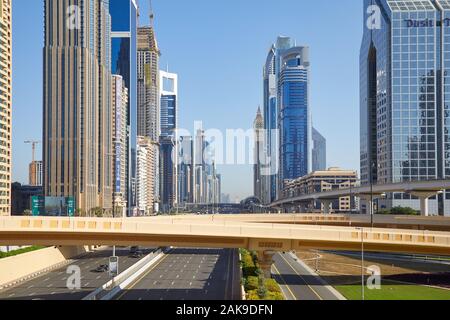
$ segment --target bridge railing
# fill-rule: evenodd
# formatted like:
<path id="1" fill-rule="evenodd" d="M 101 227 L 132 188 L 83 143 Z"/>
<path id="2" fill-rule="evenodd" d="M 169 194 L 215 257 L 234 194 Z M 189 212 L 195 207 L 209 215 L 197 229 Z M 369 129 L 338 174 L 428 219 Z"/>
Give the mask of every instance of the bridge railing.
<path id="1" fill-rule="evenodd" d="M 131 219 L 72 218 L 15 217 L 0 218 L 0 231 L 21 232 L 89 233 L 98 234 L 110 233 L 115 234 L 135 234 L 206 237 L 228 238 L 265 239 L 274 239 L 282 241 L 315 241 L 354 242 L 366 242 L 370 243 L 448 247 L 450 252 L 450 232 L 435 232 L 412 230 L 386 229 L 365 229 L 350 227 L 342 227 L 306 225 L 285 225 L 273 223 L 246 223 L 235 221 L 221 221 L 205 223 L 175 219 L 159 219 L 150 221 Z"/>

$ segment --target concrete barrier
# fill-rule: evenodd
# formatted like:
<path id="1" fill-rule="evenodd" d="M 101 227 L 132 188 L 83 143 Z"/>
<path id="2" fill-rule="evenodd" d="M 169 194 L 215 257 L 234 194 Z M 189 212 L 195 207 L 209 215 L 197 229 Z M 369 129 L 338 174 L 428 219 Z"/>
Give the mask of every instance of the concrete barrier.
<path id="1" fill-rule="evenodd" d="M 17 284 L 64 265 L 70 263 L 71 259 L 89 252 L 91 248 L 87 247 L 49 247 L 43 249 L 14 256 L 0 259 L 0 290 Z"/>
<path id="2" fill-rule="evenodd" d="M 84 300 L 111 300 L 118 294 L 127 287 L 148 269 L 156 263 L 168 253 L 171 249 L 168 249 L 169 251 L 162 249 L 160 249 L 155 252 L 151 253 L 129 268 L 102 286 L 103 287 L 98 288 L 83 299 Z"/>

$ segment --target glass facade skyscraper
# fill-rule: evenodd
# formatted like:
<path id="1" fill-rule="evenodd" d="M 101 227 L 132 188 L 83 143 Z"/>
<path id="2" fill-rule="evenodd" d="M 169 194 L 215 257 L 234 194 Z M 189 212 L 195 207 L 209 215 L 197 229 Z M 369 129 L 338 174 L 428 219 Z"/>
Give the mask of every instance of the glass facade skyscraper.
<path id="1" fill-rule="evenodd" d="M 177 151 L 178 145 L 176 140 L 178 97 L 178 78 L 177 74 L 170 73 L 163 71 L 159 71 L 160 81 L 159 87 L 161 96 L 160 97 L 160 124 L 161 128 L 160 143 L 161 147 L 160 149 L 161 159 L 160 163 L 161 179 L 160 184 L 162 210 L 166 212 L 170 211 L 178 201 L 178 160 L 179 152 Z"/>
<path id="2" fill-rule="evenodd" d="M 287 50 L 281 54 L 280 59 L 281 64 L 278 82 L 278 99 L 279 117 L 280 145 L 280 170 L 279 183 L 283 188 L 285 182 L 307 175 L 312 170 L 311 159 L 312 146 L 310 141 L 312 133 L 311 128 L 311 120 L 309 106 L 309 47 L 294 47 Z"/>
<path id="3" fill-rule="evenodd" d="M 327 142 L 325 138 L 320 134 L 320 132 L 313 127 L 312 136 L 313 143 L 312 160 L 312 172 L 319 171 L 323 171 L 327 169 Z"/>
<path id="4" fill-rule="evenodd" d="M 132 184 L 136 179 L 136 168 L 132 167 L 136 162 L 132 157 L 136 154 L 137 138 L 137 126 L 138 122 L 137 115 L 137 42 L 138 8 L 135 0 L 110 0 L 109 7 L 111 18 L 111 67 L 112 73 L 122 76 L 128 91 L 128 142 L 127 147 L 128 159 L 127 163 L 128 199 L 129 210 L 136 206 L 136 197 L 132 191 L 136 189 Z"/>
<path id="5" fill-rule="evenodd" d="M 309 107 L 309 47 L 297 47 L 289 37 L 280 36 L 270 49 L 264 67 L 264 105 L 263 116 L 266 135 L 265 140 L 265 148 L 266 159 L 263 159 L 262 172 L 262 203 L 271 203 L 280 197 L 284 181 L 298 178 L 309 173 L 312 167 L 311 162 L 312 145 L 311 140 L 311 119 Z"/>
<path id="6" fill-rule="evenodd" d="M 389 0 L 365 0 L 364 13 L 364 34 L 362 43 L 360 60 L 361 86 L 361 178 L 363 184 L 401 182 L 440 179 L 450 178 L 450 137 L 449 133 L 450 121 L 449 105 L 450 99 L 450 2 L 446 0 L 429 0 L 411 1 Z M 406 194 L 391 194 L 383 204 L 386 208 L 397 206 L 419 207 L 419 201 Z M 430 204 L 430 212 L 442 214 L 449 211 L 450 205 L 444 198 L 449 198 L 449 193 L 438 196 Z M 367 13 L 369 6 L 377 6 L 382 14 L 379 18 Z M 380 25 L 369 26 L 367 22 L 374 18 L 380 20 Z"/>

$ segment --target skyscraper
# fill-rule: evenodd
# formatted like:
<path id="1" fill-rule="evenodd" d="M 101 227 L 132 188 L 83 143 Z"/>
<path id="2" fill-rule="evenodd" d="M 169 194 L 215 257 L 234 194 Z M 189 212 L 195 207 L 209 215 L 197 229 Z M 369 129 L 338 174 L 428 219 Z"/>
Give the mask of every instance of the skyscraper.
<path id="1" fill-rule="evenodd" d="M 148 137 L 154 141 L 158 141 L 160 132 L 160 84 L 159 63 L 160 51 L 157 44 L 153 26 L 147 26 L 138 28 L 138 56 L 137 60 L 138 66 L 138 136 Z"/>
<path id="2" fill-rule="evenodd" d="M 319 131 L 313 128 L 312 135 L 313 144 L 312 159 L 312 172 L 319 171 L 325 171 L 327 168 L 327 142 L 325 138 L 321 135 Z"/>
<path id="3" fill-rule="evenodd" d="M 194 203 L 194 196 L 193 171 L 193 165 L 194 145 L 192 137 L 188 136 L 179 137 L 178 146 L 179 161 L 178 168 L 178 202 L 180 206 L 188 204 Z"/>
<path id="4" fill-rule="evenodd" d="M 127 196 L 128 184 L 127 180 L 128 156 L 127 152 L 128 140 L 127 130 L 128 128 L 128 90 L 126 87 L 122 76 L 114 75 L 112 82 L 112 109 L 113 133 L 114 155 L 113 165 L 114 187 L 113 193 L 114 209 L 114 216 L 126 216 L 127 202 Z"/>
<path id="5" fill-rule="evenodd" d="M 138 78 L 137 86 L 138 92 L 138 112 L 137 116 L 138 126 L 138 139 L 145 142 L 147 151 L 151 146 L 151 150 L 145 158 L 148 163 L 147 166 L 151 172 L 149 176 L 145 178 L 147 192 L 153 192 L 148 198 L 148 202 L 152 201 L 151 207 L 154 213 L 159 211 L 160 193 L 160 163 L 161 163 L 159 146 L 160 126 L 160 90 L 159 63 L 160 51 L 157 44 L 153 23 L 153 12 L 150 12 L 150 25 L 138 28 L 138 47 L 137 56 Z M 139 178 L 144 176 L 138 172 L 137 183 L 141 188 L 137 190 L 142 194 L 143 182 Z M 141 157 L 138 161 L 138 166 L 143 167 L 142 162 L 144 158 Z M 142 204 L 139 205 L 142 212 Z M 139 199 L 138 202 L 143 203 Z"/>
<path id="6" fill-rule="evenodd" d="M 263 197 L 264 192 L 263 188 L 265 187 L 263 183 L 263 177 L 261 171 L 262 159 L 264 148 L 264 120 L 260 108 L 258 108 L 257 114 L 254 123 L 253 127 L 254 131 L 254 168 L 254 196 L 261 200 Z"/>
<path id="7" fill-rule="evenodd" d="M 74 197 L 77 208 L 88 211 L 98 206 L 108 211 L 112 211 L 112 156 L 111 82 L 110 30 L 111 22 L 108 8 L 109 0 L 45 0 L 44 92 L 43 135 L 44 189 L 45 195 L 59 197 Z M 74 19 L 66 19 L 68 11 Z"/>
<path id="8" fill-rule="evenodd" d="M 450 175 L 450 115 L 449 111 L 450 97 L 450 10 L 450 2 L 446 0 L 401 1 L 397 0 L 364 0 L 364 33 L 360 55 L 361 165 L 361 178 L 363 184 L 376 183 L 390 183 L 438 179 L 448 179 Z M 419 208 L 419 200 L 408 194 L 388 194 L 382 205 L 387 207 L 404 206 Z M 430 200 L 430 213 L 448 214 L 450 210 L 450 196 L 448 192 Z M 376 4 L 380 10 L 380 16 L 367 13 L 368 7 Z M 363 210 L 368 210 L 364 203 Z"/>
<path id="9" fill-rule="evenodd" d="M 157 155 L 159 150 L 159 144 L 148 137 L 138 137 L 137 153 L 136 157 L 137 175 L 136 185 L 137 211 L 138 215 L 147 215 L 155 213 L 159 210 L 159 202 L 157 197 L 158 191 L 158 186 L 154 182 L 158 178 L 154 176 L 158 167 L 158 159 Z"/>
<path id="10" fill-rule="evenodd" d="M 266 157 L 263 162 L 263 190 L 262 199 L 263 203 L 271 203 L 281 196 L 281 192 L 285 180 L 294 179 L 309 173 L 312 167 L 311 162 L 312 152 L 311 133 L 311 119 L 309 105 L 309 48 L 296 46 L 289 37 L 280 36 L 270 48 L 263 71 L 264 95 L 264 108 L 263 112 L 265 135 L 265 153 Z"/>
<path id="11" fill-rule="evenodd" d="M 309 105 L 309 70 L 310 66 L 309 57 L 309 47 L 293 47 L 286 50 L 280 54 L 280 71 L 278 81 L 278 97 L 280 144 L 280 163 L 279 186 L 283 188 L 285 181 L 292 180 L 307 175 L 312 169 L 311 157 L 312 149 L 312 134 L 311 117 Z"/>
<path id="12" fill-rule="evenodd" d="M 176 139 L 178 104 L 178 75 L 164 71 L 160 71 L 160 104 L 161 108 L 160 112 L 161 134 L 160 139 L 161 151 L 161 182 L 161 197 L 162 209 L 167 212 L 174 207 L 178 199 L 177 193 L 179 188 L 177 179 L 178 177 L 178 152 L 176 149 L 178 145 Z"/>
<path id="13" fill-rule="evenodd" d="M 130 215 L 136 204 L 136 196 L 134 192 L 136 188 L 134 184 L 136 180 L 136 159 L 133 158 L 136 154 L 138 132 L 137 95 L 137 38 L 138 16 L 138 7 L 135 0 L 109 0 L 109 9 L 111 16 L 111 69 L 113 74 L 122 76 L 128 91 L 128 115 L 127 124 L 128 128 L 127 151 L 127 168 L 126 172 L 127 176 L 127 201 Z"/>
<path id="14" fill-rule="evenodd" d="M 11 85 L 12 79 L 12 15 L 11 0 L 0 0 L 0 27 L 4 31 L 0 33 L 0 50 L 2 53 L 0 56 L 0 63 L 3 67 L 0 71 L 1 76 L 0 85 L 0 94 L 2 98 L 0 101 L 0 216 L 5 215 L 10 215 L 11 211 L 11 146 L 12 142 L 11 135 L 12 111 L 12 87 Z"/>

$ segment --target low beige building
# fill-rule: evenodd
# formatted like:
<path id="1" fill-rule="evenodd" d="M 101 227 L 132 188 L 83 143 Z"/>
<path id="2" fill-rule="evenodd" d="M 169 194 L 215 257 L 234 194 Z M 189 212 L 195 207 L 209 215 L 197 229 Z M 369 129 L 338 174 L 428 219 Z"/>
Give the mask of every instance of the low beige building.
<path id="1" fill-rule="evenodd" d="M 335 190 L 344 189 L 348 189 L 357 185 L 358 179 L 358 175 L 356 171 L 348 170 L 332 167 L 325 171 L 316 171 L 306 176 L 286 183 L 284 190 L 284 198 L 291 198 L 303 195 L 318 193 Z M 335 212 L 349 212 L 356 209 L 357 203 L 355 197 L 343 197 L 338 200 L 332 202 L 332 210 Z M 319 201 L 311 201 L 303 203 L 301 208 L 303 212 L 321 212 L 323 208 Z"/>

